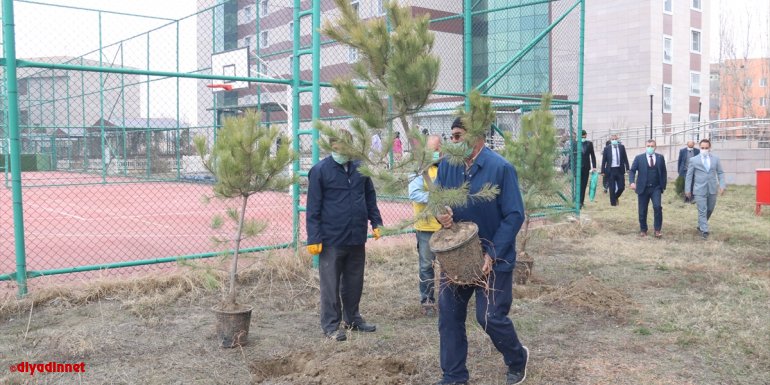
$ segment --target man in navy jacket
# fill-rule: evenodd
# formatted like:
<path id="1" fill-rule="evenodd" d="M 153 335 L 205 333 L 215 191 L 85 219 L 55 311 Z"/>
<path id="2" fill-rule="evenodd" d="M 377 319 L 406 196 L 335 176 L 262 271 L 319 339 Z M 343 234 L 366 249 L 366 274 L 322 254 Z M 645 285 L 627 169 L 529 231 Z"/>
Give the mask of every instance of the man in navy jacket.
<path id="1" fill-rule="evenodd" d="M 646 144 L 646 152 L 635 157 L 629 172 L 629 188 L 636 191 L 638 195 L 638 214 L 640 226 L 640 236 L 646 237 L 648 229 L 647 220 L 647 213 L 650 200 L 652 200 L 654 213 L 654 234 L 656 238 L 660 238 L 663 218 L 662 213 L 662 195 L 666 188 L 667 180 L 667 172 L 664 156 L 655 152 L 656 144 L 655 140 L 649 139 Z"/>
<path id="2" fill-rule="evenodd" d="M 377 206 L 375 190 L 371 179 L 358 173 L 360 162 L 352 160 L 335 151 L 312 167 L 308 175 L 309 182 L 307 198 L 306 224 L 308 251 L 312 254 L 319 254 L 320 298 L 320 313 L 321 327 L 327 338 L 339 341 L 346 340 L 346 333 L 338 328 L 344 319 L 347 328 L 355 331 L 374 332 L 377 326 L 365 322 L 359 312 L 359 307 L 363 286 L 365 259 L 365 243 L 367 239 L 367 220 L 371 223 L 375 239 L 379 239 L 382 220 Z M 349 138 L 351 133 L 342 129 L 342 134 Z M 339 143 L 332 142 L 332 148 L 337 150 Z"/>
<path id="3" fill-rule="evenodd" d="M 611 135 L 611 145 L 604 148 L 601 169 L 603 174 L 608 177 L 608 184 L 610 199 L 611 206 L 617 206 L 620 198 L 625 189 L 625 173 L 629 168 L 629 164 L 625 147 L 620 143 L 617 135 Z"/>
<path id="4" fill-rule="evenodd" d="M 525 379 L 529 351 L 520 343 L 513 324 L 508 315 L 512 301 L 512 279 L 516 258 L 516 236 L 524 220 L 524 207 L 516 172 L 513 166 L 498 154 L 485 147 L 483 136 L 468 151 L 465 164 L 454 165 L 445 160 L 440 163 L 436 183 L 445 188 L 458 188 L 465 182 L 469 183 L 471 194 L 478 192 L 485 184 L 498 185 L 499 193 L 492 201 L 481 201 L 469 200 L 465 206 L 447 210 L 448 214 L 437 216 L 438 221 L 446 228 L 451 227 L 454 221 L 470 221 L 478 225 L 485 261 L 482 271 L 487 275 L 488 289 L 476 286 L 450 285 L 445 274 L 441 275 L 439 302 L 440 359 L 443 378 L 438 384 L 466 384 L 469 378 L 466 362 L 468 348 L 465 323 L 469 299 L 474 293 L 476 297 L 476 320 L 487 333 L 495 346 L 502 353 L 504 362 L 508 368 L 506 384 L 519 384 Z M 451 140 L 455 143 L 461 142 L 466 131 L 459 117 L 453 124 Z"/>
<path id="5" fill-rule="evenodd" d="M 686 147 L 680 149 L 677 166 L 679 177 L 684 181 L 687 172 L 690 159 L 700 154 L 700 150 L 694 146 L 695 144 L 693 140 L 689 140 Z M 685 197 L 684 200 L 685 203 L 694 203 L 694 201 L 689 198 Z M 677 193 L 683 193 L 684 189 L 684 183 L 682 183 L 682 190 L 681 192 L 677 190 Z"/>

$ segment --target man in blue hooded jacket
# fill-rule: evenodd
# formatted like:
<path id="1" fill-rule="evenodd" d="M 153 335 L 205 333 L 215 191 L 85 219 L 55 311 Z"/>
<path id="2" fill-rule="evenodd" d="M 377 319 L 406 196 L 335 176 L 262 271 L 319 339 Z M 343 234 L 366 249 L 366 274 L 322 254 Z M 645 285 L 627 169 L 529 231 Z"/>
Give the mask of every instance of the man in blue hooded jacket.
<path id="1" fill-rule="evenodd" d="M 447 214 L 436 216 L 443 227 L 450 228 L 454 221 L 470 221 L 478 225 L 479 236 L 483 244 L 485 262 L 482 270 L 486 275 L 488 287 L 452 285 L 442 273 L 439 303 L 440 359 L 443 377 L 436 385 L 457 384 L 466 384 L 469 378 L 466 362 L 468 347 L 465 324 L 469 299 L 474 293 L 476 297 L 476 319 L 486 332 L 497 349 L 502 353 L 504 362 L 507 366 L 506 384 L 520 384 L 526 377 L 526 369 L 529 356 L 528 350 L 520 343 L 513 324 L 508 315 L 512 301 L 512 280 L 516 257 L 516 236 L 523 223 L 525 212 L 515 168 L 501 156 L 484 146 L 484 138 L 480 137 L 471 148 L 467 147 L 465 164 L 454 165 L 445 160 L 440 163 L 436 183 L 445 188 L 456 188 L 468 181 L 471 194 L 478 192 L 486 184 L 496 185 L 500 192 L 492 201 L 481 201 L 469 200 L 465 206 L 447 210 Z M 466 131 L 459 117 L 453 122 L 451 140 L 455 143 L 461 142 Z"/>

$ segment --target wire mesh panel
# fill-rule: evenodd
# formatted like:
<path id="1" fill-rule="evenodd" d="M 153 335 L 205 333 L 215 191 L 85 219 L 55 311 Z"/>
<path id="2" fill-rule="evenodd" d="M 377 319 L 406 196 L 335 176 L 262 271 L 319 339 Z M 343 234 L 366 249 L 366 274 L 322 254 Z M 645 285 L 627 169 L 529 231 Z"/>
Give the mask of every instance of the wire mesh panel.
<path id="1" fill-rule="evenodd" d="M 246 109 L 262 109 L 265 124 L 287 128 L 288 86 L 245 83 L 247 87 L 224 92 L 207 86 L 220 83 L 227 84 L 249 76 L 288 78 L 287 65 L 270 67 L 256 59 L 258 41 L 252 38 L 257 20 L 256 6 L 242 7 L 235 1 L 197 1 L 198 12 L 192 9 L 180 20 L 16 2 L 16 35 L 37 36 L 68 54 L 51 54 L 34 46 L 43 43 L 19 39 L 19 130 L 23 166 L 22 180 L 24 203 L 27 269 L 34 274 L 82 266 L 103 266 L 131 261 L 188 256 L 216 255 L 229 246 L 214 245 L 212 237 L 233 239 L 232 229 L 212 230 L 211 219 L 237 204 L 214 199 L 206 203 L 204 198 L 212 195 L 213 178 L 194 149 L 193 140 L 199 134 L 215 142 L 217 129 L 227 117 L 240 115 Z M 250 200 L 246 215 L 270 223 L 263 233 L 240 244 L 248 249 L 286 245 L 292 240 L 292 200 L 287 190 L 255 194 Z M 227 71 L 228 62 L 214 68 L 216 54 L 245 47 L 247 67 Z M 59 15 L 61 22 L 47 34 L 37 30 L 40 20 Z M 4 258 L 0 273 L 15 271 L 11 259 Z M 12 229 L 11 215 L 5 215 L 10 206 L 3 206 L 4 229 Z M 2 233 L 6 244 L 14 244 L 11 230 Z M 11 189 L 3 189 L 4 202 L 10 202 Z M 245 25 L 253 28 L 239 36 Z M 10 188 L 10 177 L 6 175 L 6 186 Z"/>
<path id="2" fill-rule="evenodd" d="M 352 65 L 361 59 L 361 52 L 318 34 L 312 23 L 312 0 L 199 0 L 181 3 L 177 15 L 134 14 L 15 1 L 18 72 L 18 111 L 26 242 L 28 270 L 41 271 L 170 257 L 214 255 L 219 249 L 210 242 L 211 235 L 228 237 L 209 228 L 209 220 L 228 206 L 227 202 L 204 203 L 201 197 L 211 195 L 213 179 L 194 149 L 193 138 L 203 136 L 212 144 L 224 119 L 252 110 L 260 110 L 262 122 L 296 138 L 291 145 L 299 151 L 298 169 L 301 175 L 312 167 L 318 154 L 313 134 L 313 120 L 319 118 L 337 129 L 350 127 L 349 114 L 334 105 L 335 92 L 328 84 L 338 78 L 352 76 Z M 555 166 L 560 172 L 561 187 L 543 207 L 570 207 L 574 200 L 576 132 L 579 126 L 580 32 L 580 1 L 473 0 L 473 9 L 463 9 L 463 1 L 401 1 L 417 16 L 428 15 L 435 38 L 432 50 L 442 63 L 437 86 L 425 107 L 408 121 L 422 132 L 447 138 L 457 109 L 464 106 L 466 92 L 475 86 L 492 97 L 497 117 L 487 145 L 497 151 L 503 144 L 499 132 L 519 133 L 522 116 L 539 105 L 540 94 L 554 94 L 553 112 L 561 145 Z M 305 204 L 306 178 L 300 178 L 299 197 L 283 190 L 258 194 L 251 199 L 247 215 L 269 221 L 267 232 L 246 242 L 246 247 L 287 246 L 296 232 L 304 240 L 304 215 L 297 214 Z M 404 194 L 378 197 L 386 225 L 412 216 L 412 207 Z M 386 18 L 384 0 L 350 0 L 359 17 L 369 20 Z M 10 202 L 11 180 L 8 171 L 8 112 L 3 91 L 3 146 L 4 202 Z M 340 14 L 332 0 L 319 0 L 320 21 L 333 23 Z M 10 205 L 3 205 L 3 243 L 13 244 Z M 11 257 L 0 259 L 0 274 L 15 270 Z M 404 131 L 399 121 L 390 121 L 380 134 Z M 404 156 L 412 150 L 409 141 L 403 141 Z M 317 51 L 313 49 L 313 36 L 321 38 Z"/>

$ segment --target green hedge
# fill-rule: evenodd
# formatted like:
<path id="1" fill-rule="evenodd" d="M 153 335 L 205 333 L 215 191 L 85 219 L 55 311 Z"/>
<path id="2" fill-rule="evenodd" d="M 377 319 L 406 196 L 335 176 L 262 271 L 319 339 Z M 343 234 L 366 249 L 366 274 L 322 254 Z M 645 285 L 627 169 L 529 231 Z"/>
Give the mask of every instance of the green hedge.
<path id="1" fill-rule="evenodd" d="M 21 171 L 45 171 L 51 169 L 50 160 L 50 155 L 46 154 L 21 154 Z M 0 168 L 4 168 L 10 171 L 10 167 L 6 167 L 6 159 L 10 159 L 4 155 L 0 157 Z"/>

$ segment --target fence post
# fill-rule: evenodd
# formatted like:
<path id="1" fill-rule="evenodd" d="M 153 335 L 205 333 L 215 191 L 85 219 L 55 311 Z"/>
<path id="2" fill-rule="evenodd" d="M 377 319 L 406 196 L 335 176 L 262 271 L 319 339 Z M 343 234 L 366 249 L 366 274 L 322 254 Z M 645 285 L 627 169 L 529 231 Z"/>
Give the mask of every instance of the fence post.
<path id="1" fill-rule="evenodd" d="M 3 34 L 4 55 L 6 60 L 6 82 L 8 114 L 8 123 L 10 143 L 10 156 L 14 234 L 16 261 L 16 271 L 15 275 L 18 287 L 18 294 L 20 298 L 27 294 L 27 278 L 24 233 L 24 227 L 21 182 L 21 168 L 18 117 L 18 92 L 16 64 L 15 35 L 13 5 L 13 0 L 2 0 Z"/>
<path id="2" fill-rule="evenodd" d="M 465 111 L 469 111 L 470 107 L 470 102 L 469 97 L 472 87 L 472 71 L 473 67 L 472 62 L 473 58 L 472 47 L 472 0 L 464 0 L 464 4 L 463 8 L 464 12 L 464 17 L 463 21 L 464 25 L 463 39 L 464 45 L 464 87 L 463 91 L 465 95 L 464 98 L 464 107 Z"/>

